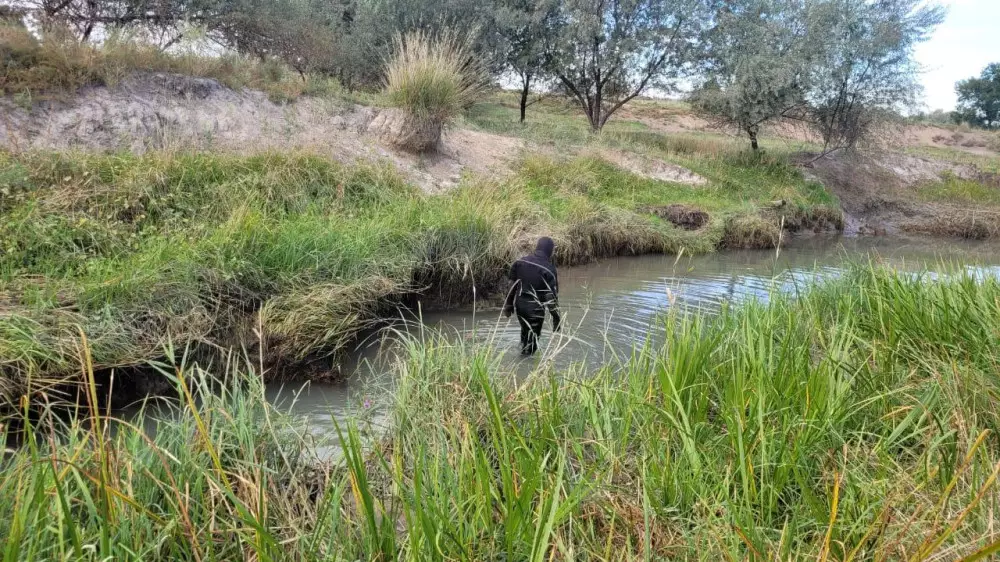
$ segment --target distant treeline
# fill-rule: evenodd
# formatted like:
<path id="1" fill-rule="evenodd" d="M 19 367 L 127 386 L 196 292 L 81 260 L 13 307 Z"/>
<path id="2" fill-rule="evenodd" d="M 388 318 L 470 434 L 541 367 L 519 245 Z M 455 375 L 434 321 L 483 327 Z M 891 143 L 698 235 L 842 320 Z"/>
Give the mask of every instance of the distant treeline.
<path id="1" fill-rule="evenodd" d="M 400 34 L 417 31 L 432 35 L 446 32 L 469 37 L 474 48 L 469 51 L 496 80 L 515 81 L 520 89 L 522 116 L 538 92 L 559 91 L 577 102 L 596 132 L 624 103 L 651 89 L 670 92 L 681 78 L 698 85 L 692 96 L 695 106 L 739 130 L 756 149 L 758 132 L 772 120 L 796 120 L 816 129 L 829 149 L 854 146 L 871 132 L 885 114 L 915 103 L 918 91 L 913 50 L 944 18 L 942 7 L 919 0 L 499 0 L 15 0 L 6 7 L 7 18 L 42 30 L 56 27 L 70 30 L 80 41 L 93 41 L 117 32 L 135 33 L 167 49 L 193 37 L 248 56 L 283 61 L 304 76 L 317 73 L 333 76 L 347 89 L 376 89 L 383 84 L 383 66 Z"/>

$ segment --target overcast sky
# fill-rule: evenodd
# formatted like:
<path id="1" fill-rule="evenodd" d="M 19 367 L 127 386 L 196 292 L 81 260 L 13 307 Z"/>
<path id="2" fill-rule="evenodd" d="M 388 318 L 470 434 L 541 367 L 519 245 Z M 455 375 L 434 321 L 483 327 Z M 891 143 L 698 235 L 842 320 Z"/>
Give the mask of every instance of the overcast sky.
<path id="1" fill-rule="evenodd" d="M 984 67 L 991 62 L 1000 62 L 1000 0 L 938 0 L 948 8 L 945 21 L 936 31 L 931 39 L 917 48 L 916 56 L 926 71 L 922 79 L 925 90 L 925 102 L 928 109 L 953 109 L 956 102 L 954 83 L 962 79 L 979 75 Z"/>

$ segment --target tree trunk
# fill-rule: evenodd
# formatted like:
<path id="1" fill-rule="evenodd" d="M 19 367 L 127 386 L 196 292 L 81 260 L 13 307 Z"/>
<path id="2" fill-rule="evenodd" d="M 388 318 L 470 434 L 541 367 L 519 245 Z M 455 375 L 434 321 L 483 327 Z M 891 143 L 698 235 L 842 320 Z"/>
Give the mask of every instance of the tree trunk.
<path id="1" fill-rule="evenodd" d="M 754 151 L 758 151 L 759 147 L 757 135 L 757 131 L 753 130 L 752 128 L 747 131 L 750 138 L 751 146 Z"/>
<path id="2" fill-rule="evenodd" d="M 592 105 L 591 103 L 590 121 L 593 133 L 600 133 L 604 124 L 602 117 L 603 94 L 601 84 L 597 83 L 595 94 Z"/>
<path id="3" fill-rule="evenodd" d="M 530 83 L 532 77 L 530 73 L 524 73 L 522 76 L 522 88 L 520 102 L 520 123 L 524 124 L 526 117 L 526 110 L 530 89 Z"/>

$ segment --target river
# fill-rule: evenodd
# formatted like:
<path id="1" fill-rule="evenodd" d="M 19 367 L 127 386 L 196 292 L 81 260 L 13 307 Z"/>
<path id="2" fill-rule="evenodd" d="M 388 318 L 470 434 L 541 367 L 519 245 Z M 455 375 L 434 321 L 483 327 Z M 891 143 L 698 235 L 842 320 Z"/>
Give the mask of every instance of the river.
<path id="1" fill-rule="evenodd" d="M 560 302 L 568 327 L 565 334 L 553 338 L 548 321 L 541 345 L 547 348 L 540 358 L 522 359 L 517 352 L 518 330 L 516 319 L 501 318 L 497 309 L 468 309 L 409 317 L 394 327 L 420 337 L 422 325 L 438 328 L 455 341 L 494 345 L 517 372 L 529 373 L 539 360 L 552 361 L 558 366 L 584 362 L 592 366 L 605 362 L 611 353 L 627 352 L 660 329 L 655 319 L 672 305 L 712 312 L 724 303 L 756 298 L 765 299 L 774 289 L 793 291 L 814 280 L 837 276 L 848 262 L 872 257 L 909 270 L 935 269 L 943 264 L 971 268 L 1000 275 L 1000 245 L 995 243 L 893 238 L 849 238 L 824 236 L 795 239 L 779 251 L 731 251 L 699 256 L 647 256 L 612 259 L 585 266 L 560 269 Z M 388 374 L 394 356 L 392 343 L 374 335 L 364 341 L 341 367 L 352 375 L 339 383 L 275 383 L 267 389 L 269 399 L 283 410 L 303 418 L 311 433 L 322 442 L 335 434 L 333 419 L 343 420 L 361 413 L 378 426 L 382 401 L 391 394 L 392 379 Z"/>

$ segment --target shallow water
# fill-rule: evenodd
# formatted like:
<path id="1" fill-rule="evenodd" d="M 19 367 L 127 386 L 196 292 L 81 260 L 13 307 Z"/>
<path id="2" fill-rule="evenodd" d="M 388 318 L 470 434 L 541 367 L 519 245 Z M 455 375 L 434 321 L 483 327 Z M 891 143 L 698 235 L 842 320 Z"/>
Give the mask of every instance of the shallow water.
<path id="1" fill-rule="evenodd" d="M 568 327 L 567 334 L 553 338 L 548 320 L 541 346 L 549 346 L 545 355 L 558 366 L 582 362 L 592 365 L 603 363 L 615 350 L 626 353 L 657 332 L 656 317 L 672 306 L 712 311 L 724 303 L 756 298 L 766 299 L 774 288 L 792 292 L 814 280 L 838 276 L 847 262 L 872 256 L 907 270 L 933 269 L 943 263 L 1000 275 L 1000 244 L 917 239 L 816 237 L 793 240 L 788 246 L 777 251 L 732 251 L 694 257 L 652 256 L 612 259 L 591 265 L 560 269 L 560 304 Z M 354 374 L 340 383 L 281 384 L 268 387 L 269 398 L 283 409 L 303 418 L 315 436 L 322 440 L 335 434 L 333 420 L 363 415 L 375 425 L 380 425 L 380 404 L 392 382 L 386 373 L 391 362 L 391 346 L 371 337 L 341 367 Z M 422 324 L 440 328 L 457 338 L 496 346 L 519 372 L 529 372 L 537 359 L 522 360 L 517 353 L 519 328 L 515 319 L 502 319 L 497 308 L 464 310 L 423 315 Z M 421 323 L 410 317 L 404 327 L 412 333 L 419 333 Z"/>

